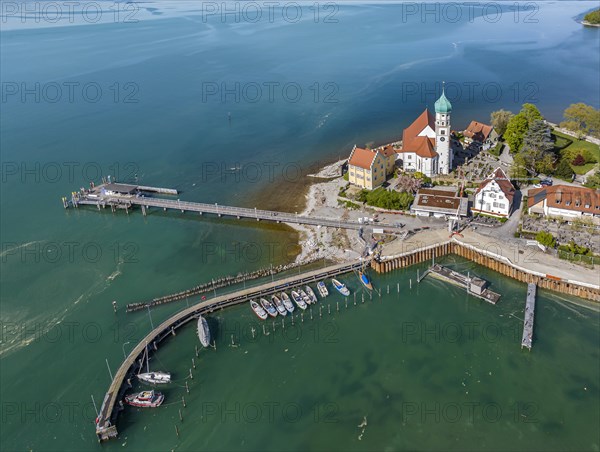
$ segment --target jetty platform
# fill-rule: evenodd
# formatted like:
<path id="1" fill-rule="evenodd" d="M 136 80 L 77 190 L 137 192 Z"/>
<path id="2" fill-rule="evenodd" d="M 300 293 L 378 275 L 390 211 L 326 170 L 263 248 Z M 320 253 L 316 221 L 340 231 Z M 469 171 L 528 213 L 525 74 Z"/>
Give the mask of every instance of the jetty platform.
<path id="1" fill-rule="evenodd" d="M 112 212 L 124 209 L 127 213 L 135 207 L 141 208 L 142 213 L 145 217 L 151 208 L 161 209 L 167 211 L 193 212 L 201 215 L 207 214 L 249 219 L 273 221 L 279 223 L 298 224 L 364 231 L 383 230 L 384 233 L 401 235 L 404 239 L 408 234 L 399 223 L 393 223 L 379 222 L 371 224 L 367 224 L 352 220 L 343 220 L 339 218 L 329 218 L 278 211 L 265 210 L 206 203 L 183 201 L 175 199 L 154 196 L 154 194 L 177 195 L 177 190 L 164 188 L 114 183 L 105 183 L 72 193 L 70 200 L 65 197 L 62 198 L 64 208 L 84 206 L 94 206 L 99 210 L 106 208 L 110 208 Z"/>
<path id="2" fill-rule="evenodd" d="M 532 345 L 535 307 L 537 287 L 534 283 L 528 283 L 527 295 L 526 302 L 523 331 L 522 339 L 521 344 L 521 348 L 526 347 L 531 351 Z"/>
<path id="3" fill-rule="evenodd" d="M 288 290 L 298 286 L 315 282 L 338 275 L 351 272 L 364 266 L 365 261 L 356 261 L 351 263 L 339 264 L 285 278 L 217 297 L 198 303 L 183 310 L 167 319 L 149 333 L 136 345 L 117 370 L 105 395 L 99 413 L 96 426 L 96 432 L 98 439 L 102 441 L 114 438 L 118 435 L 116 422 L 119 413 L 123 408 L 123 398 L 126 391 L 132 387 L 131 379 L 143 365 L 143 359 L 147 344 L 153 350 L 158 350 L 158 344 L 168 337 L 175 335 L 178 328 L 195 319 L 201 314 L 209 313 L 230 306 L 246 302 L 251 299 L 257 298 Z"/>
<path id="4" fill-rule="evenodd" d="M 466 290 L 469 294 L 495 305 L 498 301 L 501 295 L 492 291 L 487 288 L 489 282 L 477 277 L 471 277 L 442 266 L 438 264 L 435 264 L 427 270 L 423 276 L 428 275 L 455 285 L 461 287 Z"/>

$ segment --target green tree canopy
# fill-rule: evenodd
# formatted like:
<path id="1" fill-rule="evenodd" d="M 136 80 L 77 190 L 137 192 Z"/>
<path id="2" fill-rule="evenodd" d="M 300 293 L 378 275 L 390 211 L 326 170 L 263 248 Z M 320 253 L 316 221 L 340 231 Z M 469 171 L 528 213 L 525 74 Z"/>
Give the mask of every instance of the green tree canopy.
<path id="1" fill-rule="evenodd" d="M 582 103 L 575 103 L 566 108 L 563 114 L 565 121 L 561 122 L 561 127 L 563 127 L 577 133 L 581 136 L 589 134 L 596 137 L 600 137 L 600 110 L 598 110 L 589 105 Z"/>
<path id="2" fill-rule="evenodd" d="M 499 135 L 503 135 L 505 132 L 508 124 L 510 120 L 514 115 L 512 112 L 503 109 L 492 112 L 490 118 L 491 124 Z"/>
<path id="3" fill-rule="evenodd" d="M 529 127 L 523 138 L 523 149 L 529 149 L 541 152 L 545 152 L 552 151 L 554 147 L 554 143 L 552 139 L 550 127 L 542 120 L 537 119 L 529 125 Z"/>
<path id="4" fill-rule="evenodd" d="M 527 120 L 528 125 L 531 126 L 535 120 L 542 120 L 544 119 L 537 107 L 533 104 L 529 103 L 524 103 L 520 112 L 520 114 L 524 115 Z"/>
<path id="5" fill-rule="evenodd" d="M 592 24 L 600 24 L 600 9 L 599 9 L 589 13 L 584 16 L 584 21 L 585 21 Z"/>
<path id="6" fill-rule="evenodd" d="M 552 234 L 548 232 L 545 231 L 541 231 L 537 233 L 536 237 L 536 241 L 537 241 L 541 244 L 549 248 L 554 248 L 555 244 L 556 246 L 556 241 Z"/>
<path id="7" fill-rule="evenodd" d="M 504 136 L 506 142 L 510 148 L 511 152 L 515 153 L 520 150 L 523 142 L 524 137 L 528 129 L 528 123 L 527 118 L 524 114 L 520 113 L 511 118 L 508 123 L 505 131 Z"/>
<path id="8" fill-rule="evenodd" d="M 600 170 L 598 170 L 592 175 L 588 176 L 584 185 L 589 188 L 600 188 Z"/>
<path id="9" fill-rule="evenodd" d="M 559 162 L 556 168 L 555 173 L 556 176 L 564 180 L 571 181 L 574 173 L 567 158 L 562 158 Z"/>

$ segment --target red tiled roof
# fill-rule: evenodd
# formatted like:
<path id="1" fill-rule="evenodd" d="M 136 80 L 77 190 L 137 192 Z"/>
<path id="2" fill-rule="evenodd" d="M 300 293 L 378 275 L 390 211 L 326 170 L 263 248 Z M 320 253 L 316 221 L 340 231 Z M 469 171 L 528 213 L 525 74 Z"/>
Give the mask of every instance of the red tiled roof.
<path id="1" fill-rule="evenodd" d="M 492 126 L 481 123 L 476 121 L 472 121 L 467 128 L 463 133 L 464 136 L 476 141 L 483 143 L 486 139 L 487 140 L 493 128 Z"/>
<path id="2" fill-rule="evenodd" d="M 533 206 L 546 199 L 548 207 L 553 207 L 561 209 L 575 211 L 600 215 L 600 198 L 600 190 L 596 190 L 589 188 L 561 185 L 555 185 L 553 186 L 530 190 L 528 194 L 528 208 Z"/>
<path id="3" fill-rule="evenodd" d="M 358 167 L 369 170 L 371 168 L 373 161 L 377 155 L 377 151 L 355 147 L 353 151 L 349 160 L 349 165 L 357 166 Z"/>
<path id="4" fill-rule="evenodd" d="M 499 166 L 488 178 L 481 182 L 475 193 L 477 194 L 486 186 L 491 182 L 494 181 L 497 183 L 502 191 L 509 200 L 512 201 L 515 192 L 515 188 L 508 178 L 503 170 Z"/>
<path id="5" fill-rule="evenodd" d="M 435 118 L 426 108 L 421 115 L 407 128 L 403 132 L 403 137 L 402 150 L 398 152 L 413 152 L 422 157 L 435 157 L 437 154 L 434 149 L 435 145 L 435 139 L 422 136 L 417 136 L 428 126 L 435 130 Z"/>
<path id="6" fill-rule="evenodd" d="M 386 145 L 381 149 L 379 149 L 379 151 L 383 156 L 388 157 L 397 153 L 397 150 L 392 147 L 394 146 L 390 145 Z"/>

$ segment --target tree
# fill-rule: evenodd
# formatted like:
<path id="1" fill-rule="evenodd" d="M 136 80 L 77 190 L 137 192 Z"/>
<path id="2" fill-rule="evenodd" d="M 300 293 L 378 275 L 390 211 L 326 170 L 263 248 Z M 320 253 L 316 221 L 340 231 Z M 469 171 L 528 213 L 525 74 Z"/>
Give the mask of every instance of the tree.
<path id="1" fill-rule="evenodd" d="M 584 16 L 584 21 L 585 21 L 591 24 L 600 24 L 600 9 L 599 9 L 589 13 Z"/>
<path id="2" fill-rule="evenodd" d="M 535 163 L 535 170 L 539 173 L 543 173 L 547 175 L 553 174 L 554 172 L 555 157 L 553 153 L 548 152 L 544 154 L 542 158 Z"/>
<path id="3" fill-rule="evenodd" d="M 600 188 L 600 170 L 598 170 L 592 175 L 588 176 L 584 185 L 585 187 L 592 188 Z"/>
<path id="4" fill-rule="evenodd" d="M 506 142 L 510 148 L 510 151 L 514 153 L 518 152 L 521 148 L 523 141 L 524 136 L 528 130 L 528 123 L 527 119 L 525 115 L 520 113 L 511 118 L 508 123 L 505 131 L 504 136 Z"/>
<path id="5" fill-rule="evenodd" d="M 521 108 L 520 114 L 524 115 L 527 120 L 528 125 L 531 126 L 535 120 L 542 120 L 544 119 L 537 107 L 533 104 L 529 103 L 524 103 Z"/>
<path id="6" fill-rule="evenodd" d="M 556 241 L 552 234 L 548 232 L 544 231 L 541 231 L 537 233 L 536 237 L 536 241 L 541 244 L 548 248 L 554 248 Z"/>
<path id="7" fill-rule="evenodd" d="M 511 112 L 503 109 L 496 111 L 492 112 L 490 118 L 491 124 L 499 135 L 503 135 L 505 132 L 510 119 L 515 115 Z"/>
<path id="8" fill-rule="evenodd" d="M 551 137 L 551 131 L 549 126 L 542 120 L 536 120 L 530 124 L 528 129 L 523 138 L 523 149 L 530 149 L 541 152 L 545 152 L 552 151 L 554 147 L 554 143 Z"/>
<path id="9" fill-rule="evenodd" d="M 556 168 L 555 173 L 556 176 L 564 180 L 571 181 L 574 173 L 571 167 L 569 162 L 567 158 L 562 158 L 559 162 Z"/>
<path id="10" fill-rule="evenodd" d="M 525 160 L 521 154 L 516 154 L 513 160 L 513 164 L 510 170 L 510 175 L 511 179 L 513 179 L 517 181 L 526 180 L 528 179 L 528 171 L 526 167 L 526 163 Z"/>
<path id="11" fill-rule="evenodd" d="M 572 164 L 572 165 L 577 166 L 581 166 L 585 164 L 586 162 L 585 158 L 580 154 L 579 154 L 573 159 Z"/>
<path id="12" fill-rule="evenodd" d="M 597 110 L 591 106 L 581 103 L 571 104 L 571 105 L 565 109 L 563 115 L 565 119 L 561 124 L 562 127 L 577 133 L 579 137 L 589 134 L 596 137 L 600 137 L 600 110 Z"/>

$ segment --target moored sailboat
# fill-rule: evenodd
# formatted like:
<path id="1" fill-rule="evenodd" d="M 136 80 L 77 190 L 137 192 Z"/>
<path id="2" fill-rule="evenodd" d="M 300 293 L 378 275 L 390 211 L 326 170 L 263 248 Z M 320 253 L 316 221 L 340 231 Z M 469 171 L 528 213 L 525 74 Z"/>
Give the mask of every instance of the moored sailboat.
<path id="1" fill-rule="evenodd" d="M 198 319 L 197 331 L 199 339 L 202 345 L 206 347 L 210 346 L 211 339 L 209 326 L 205 318 L 200 315 Z"/>
<path id="2" fill-rule="evenodd" d="M 373 291 L 373 287 L 371 282 L 365 272 L 360 271 L 358 272 L 361 283 L 368 289 Z"/>
<path id="3" fill-rule="evenodd" d="M 144 355 L 146 359 L 146 373 L 138 373 L 137 377 L 140 381 L 151 384 L 165 384 L 171 382 L 171 374 L 167 372 L 157 371 L 151 372 L 149 368 L 149 357 L 147 343 Z M 143 367 L 143 360 L 141 364 Z"/>

